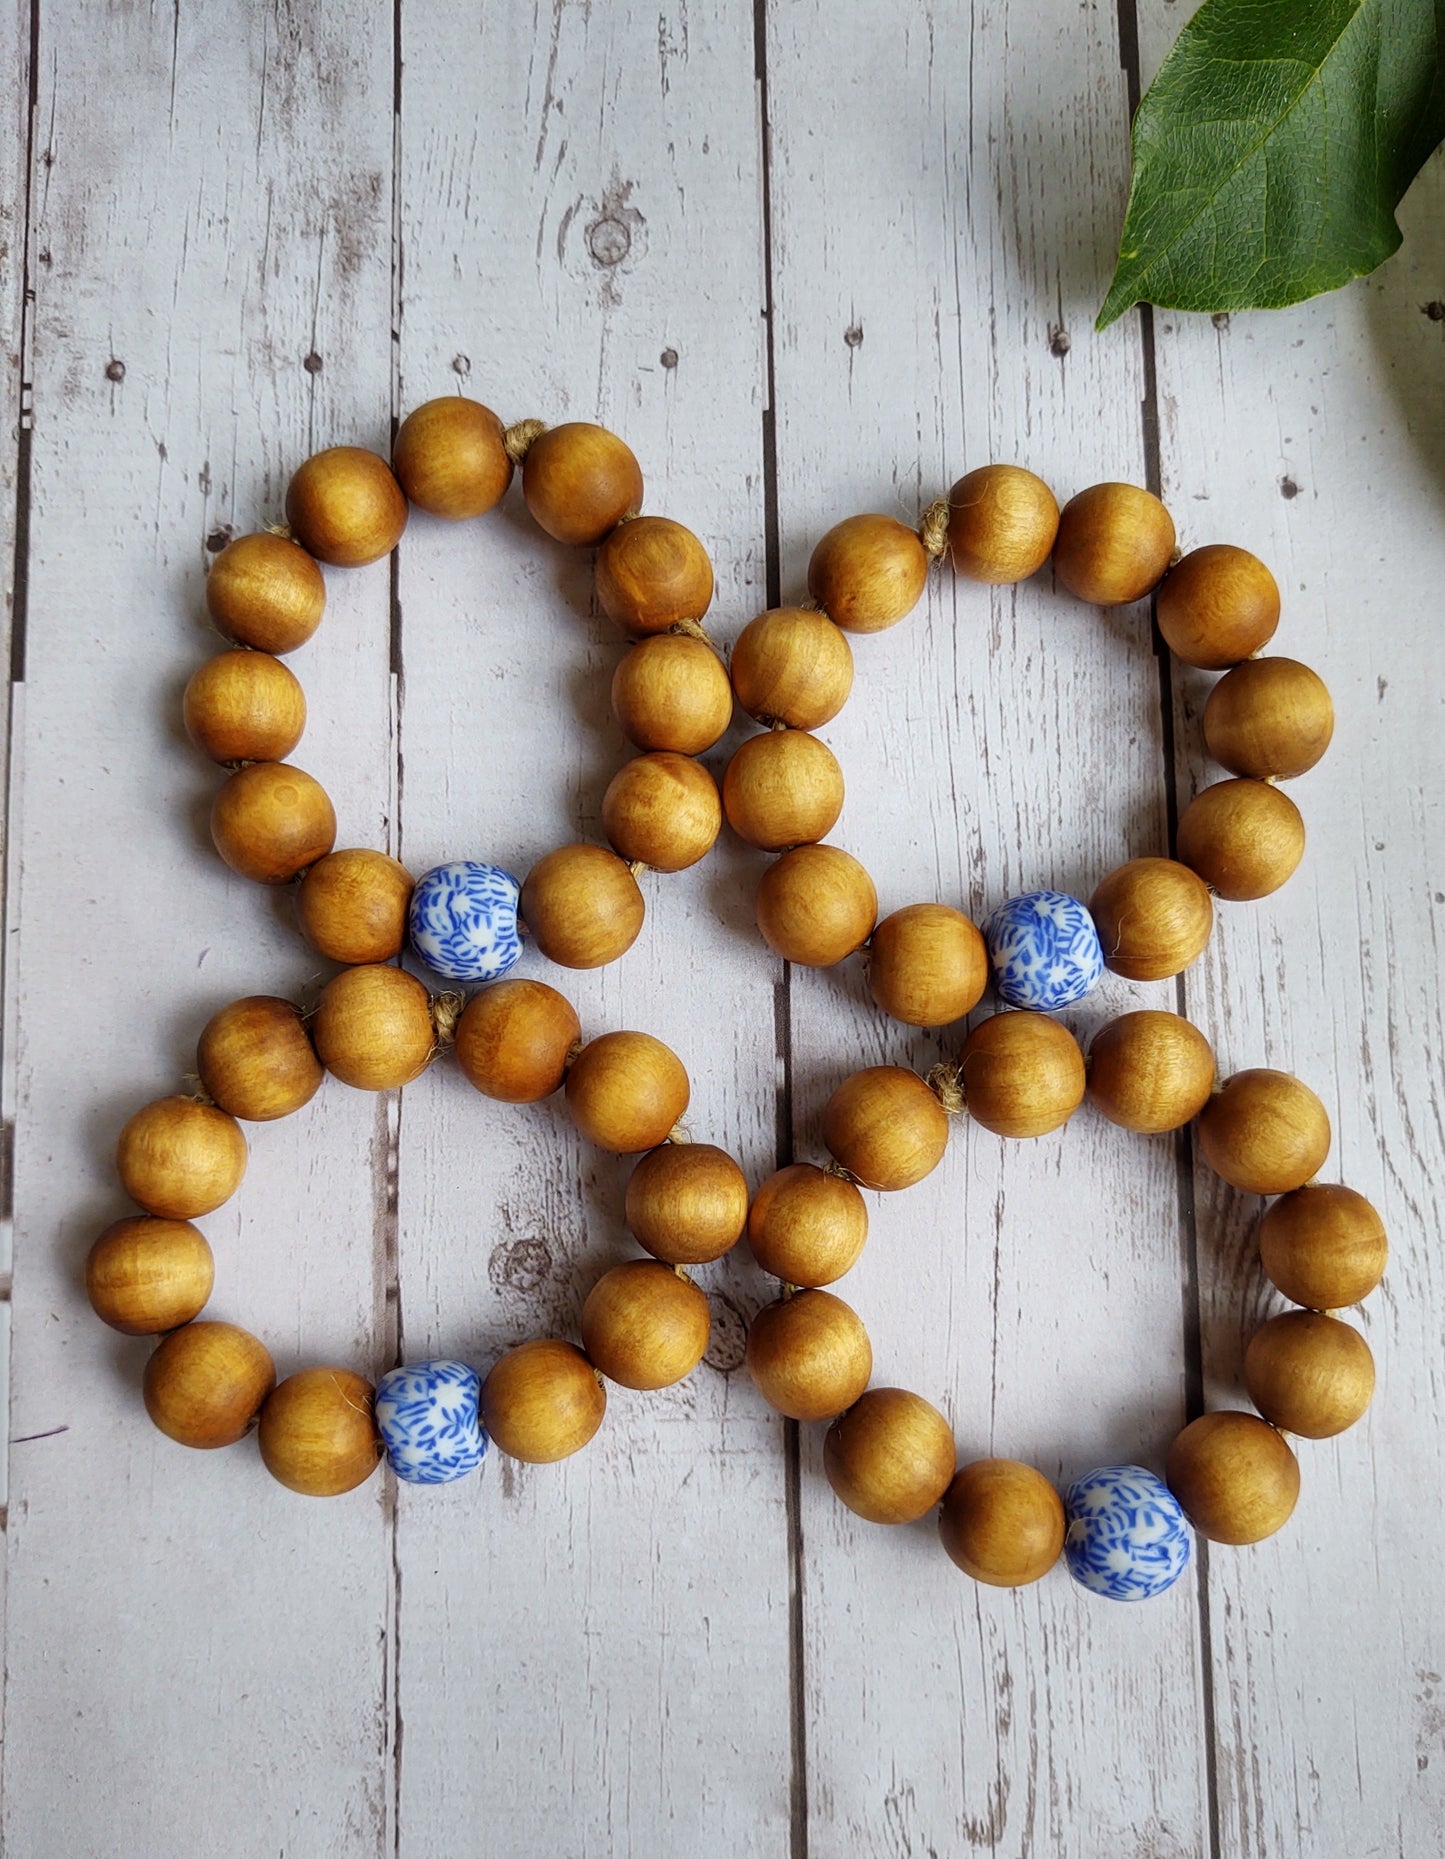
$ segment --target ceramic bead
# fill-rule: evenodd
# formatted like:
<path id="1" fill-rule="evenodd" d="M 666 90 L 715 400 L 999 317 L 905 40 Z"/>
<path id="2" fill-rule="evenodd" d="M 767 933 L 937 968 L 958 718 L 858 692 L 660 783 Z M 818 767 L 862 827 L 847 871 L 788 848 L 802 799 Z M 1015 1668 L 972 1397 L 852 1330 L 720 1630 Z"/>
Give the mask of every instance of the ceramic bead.
<path id="1" fill-rule="evenodd" d="M 454 981 L 487 982 L 499 979 L 518 961 L 521 951 L 518 921 L 519 883 L 501 867 L 478 860 L 454 860 L 432 868 L 417 881 L 409 906 L 409 934 L 415 954 L 439 975 Z"/>
<path id="2" fill-rule="evenodd" d="M 1064 1554 L 1070 1573 L 1083 1587 L 1116 1601 L 1139 1601 L 1162 1594 L 1178 1580 L 1190 1561 L 1191 1537 L 1181 1506 L 1162 1480 L 1146 1469 L 1132 1464 L 1101 1467 L 1073 1481 L 1064 1495 L 1067 1529 Z"/>
<path id="3" fill-rule="evenodd" d="M 1015 896 L 993 913 L 984 930 L 998 994 L 1013 1007 L 1055 1011 L 1081 1000 L 1098 982 L 1104 973 L 1103 954 L 1092 917 L 1079 900 L 1054 891 L 1042 890 Z"/>
<path id="4" fill-rule="evenodd" d="M 489 1443 L 480 1418 L 481 1377 L 475 1370 L 460 1361 L 441 1359 L 403 1365 L 384 1374 L 376 1389 L 375 1418 L 391 1469 L 402 1481 L 418 1484 L 450 1483 L 479 1468 Z"/>

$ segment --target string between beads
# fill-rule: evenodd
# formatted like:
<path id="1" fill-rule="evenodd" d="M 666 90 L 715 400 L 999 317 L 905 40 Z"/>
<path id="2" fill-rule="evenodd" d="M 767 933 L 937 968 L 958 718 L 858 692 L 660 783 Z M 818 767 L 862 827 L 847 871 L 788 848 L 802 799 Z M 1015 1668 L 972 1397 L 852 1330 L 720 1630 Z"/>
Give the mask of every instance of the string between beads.
<path id="1" fill-rule="evenodd" d="M 967 1112 L 960 1067 L 956 1063 L 945 1061 L 934 1066 L 926 1076 L 925 1082 L 948 1116 L 958 1116 Z"/>
<path id="2" fill-rule="evenodd" d="M 920 518 L 917 531 L 925 551 L 934 562 L 941 560 L 947 550 L 950 509 L 949 500 L 945 497 L 939 497 L 929 504 Z"/>
<path id="3" fill-rule="evenodd" d="M 547 429 L 546 422 L 533 418 L 519 421 L 505 428 L 502 435 L 503 448 L 514 466 L 521 467 L 532 444 Z"/>

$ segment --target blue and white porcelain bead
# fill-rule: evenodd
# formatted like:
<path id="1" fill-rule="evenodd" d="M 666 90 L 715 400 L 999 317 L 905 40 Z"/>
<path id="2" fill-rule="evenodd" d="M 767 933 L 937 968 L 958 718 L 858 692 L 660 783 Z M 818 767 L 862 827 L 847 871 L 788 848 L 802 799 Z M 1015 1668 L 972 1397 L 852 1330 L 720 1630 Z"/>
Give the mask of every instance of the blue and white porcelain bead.
<path id="1" fill-rule="evenodd" d="M 1054 891 L 1042 890 L 1015 896 L 992 913 L 984 932 L 998 994 L 1011 1006 L 1050 1012 L 1076 1003 L 1101 979 L 1105 965 L 1098 934 L 1090 913 L 1078 899 Z"/>
<path id="2" fill-rule="evenodd" d="M 481 861 L 455 860 L 432 868 L 420 878 L 412 895 L 409 918 L 410 939 L 417 956 L 438 974 L 453 981 L 488 982 L 500 978 L 516 963 L 522 950 L 518 925 L 519 883 L 501 867 Z"/>
<path id="3" fill-rule="evenodd" d="M 1119 1601 L 1145 1600 L 1161 1594 L 1177 1581 L 1190 1560 L 1190 1530 L 1181 1507 L 1163 1481 L 1147 1469 L 1129 1464 L 1101 1467 L 1073 1481 L 1064 1497 L 1067 1520 L 1065 1555 L 1072 1577 L 1091 1591 Z"/>
<path id="4" fill-rule="evenodd" d="M 453 1482 L 478 1468 L 489 1443 L 480 1418 L 481 1378 L 475 1369 L 455 1360 L 436 1360 L 404 1365 L 386 1373 L 377 1384 L 375 1418 L 392 1470 L 403 1480 L 423 1485 Z"/>

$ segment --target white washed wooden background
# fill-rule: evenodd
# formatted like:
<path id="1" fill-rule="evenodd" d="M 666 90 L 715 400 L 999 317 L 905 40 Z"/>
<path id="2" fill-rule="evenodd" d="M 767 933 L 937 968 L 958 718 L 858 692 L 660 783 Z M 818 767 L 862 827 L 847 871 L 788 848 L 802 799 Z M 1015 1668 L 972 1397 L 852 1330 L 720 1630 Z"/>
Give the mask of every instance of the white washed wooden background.
<path id="1" fill-rule="evenodd" d="M 1406 250 L 1373 279 L 1298 311 L 1221 319 L 1137 316 L 1093 334 L 1127 184 L 1127 109 L 1188 11 L 1167 1 L 1000 0 L 911 10 L 875 0 L 513 7 L 496 0 L 5 4 L 3 514 L 13 599 L 4 1091 L 14 1202 L 3 1831 L 10 1859 L 586 1855 L 1434 1859 L 1445 1840 L 1445 1587 L 1442 1583 L 1441 906 L 1445 903 L 1440 586 L 1445 579 L 1445 171 L 1437 162 L 1408 202 Z M 333 441 L 386 446 L 399 411 L 456 388 L 517 416 L 603 418 L 636 447 L 654 508 L 694 525 L 715 555 L 720 635 L 802 586 L 811 542 L 853 509 L 908 513 L 978 462 L 1016 458 L 1068 493 L 1100 477 L 1157 478 L 1187 545 L 1230 538 L 1272 561 L 1287 595 L 1278 648 L 1321 667 L 1340 710 L 1335 751 L 1297 790 L 1311 829 L 1307 865 L 1278 897 L 1232 908 L 1177 997 L 1232 1067 L 1295 1068 L 1325 1096 L 1338 1134 L 1332 1170 L 1379 1203 L 1395 1240 L 1391 1275 L 1361 1317 L 1381 1370 L 1371 1417 L 1338 1442 L 1302 1446 L 1304 1496 L 1287 1531 L 1255 1550 L 1213 1550 L 1167 1599 L 1134 1611 L 1085 1597 L 1061 1570 L 1018 1594 L 974 1587 L 942 1555 L 930 1525 L 886 1533 L 844 1513 L 822 1480 L 818 1437 L 783 1427 L 739 1372 L 743 1320 L 766 1290 L 745 1256 L 712 1271 L 716 1329 L 706 1368 L 676 1391 L 614 1398 L 595 1447 L 557 1469 L 490 1462 L 476 1481 L 308 1503 L 269 1481 L 252 1448 L 189 1454 L 150 1429 L 138 1400 L 144 1348 L 98 1326 L 79 1288 L 85 1248 L 122 1206 L 109 1161 L 120 1120 L 187 1070 L 200 1023 L 231 996 L 317 986 L 288 904 L 228 876 L 205 841 L 213 779 L 179 731 L 179 690 L 208 649 L 201 577 L 225 534 L 276 516 L 293 465 Z M 1119 1456 L 1157 1463 L 1188 1410 L 1237 1400 L 1241 1342 L 1273 1301 L 1252 1257 L 1255 1208 L 1193 1169 L 1185 1142 L 1132 1140 L 1087 1111 L 1056 1137 L 1013 1147 L 966 1127 L 926 1186 L 876 1203 L 871 1247 L 844 1289 L 873 1330 L 878 1374 L 942 1402 L 966 1454 L 1016 1454 L 1060 1479 Z M 1198 681 L 1158 663 L 1143 609 L 1099 615 L 1040 584 L 991 592 L 943 578 L 908 624 L 859 644 L 855 700 L 828 731 L 852 785 L 837 837 L 870 865 L 885 909 L 937 895 L 980 913 L 1018 887 L 1081 891 L 1123 856 L 1165 849 L 1170 817 L 1203 780 Z M 257 1130 L 241 1196 L 207 1224 L 220 1261 L 215 1311 L 257 1328 L 287 1370 L 326 1358 L 378 1372 L 405 1352 L 472 1356 L 574 1320 L 580 1291 L 624 1250 L 620 1164 L 580 1147 L 557 1109 L 492 1106 L 443 1066 L 392 1101 L 329 1085 L 305 1115 Z M 589 561 L 542 544 L 516 500 L 465 532 L 414 519 L 395 566 L 332 576 L 327 622 L 295 661 L 312 703 L 300 760 L 336 797 L 343 843 L 387 844 L 414 867 L 473 851 L 523 871 L 546 846 L 596 827 L 602 784 L 627 751 L 605 703 L 618 642 L 589 606 Z M 750 930 L 758 857 L 730 842 L 691 875 L 648 879 L 649 924 L 622 964 L 566 983 L 591 1028 L 639 1025 L 674 1042 L 694 1076 L 693 1130 L 737 1151 L 756 1180 L 790 1149 L 815 1157 L 819 1105 L 844 1069 L 952 1049 L 879 1020 L 854 972 L 783 974 Z M 1077 1024 L 1176 992 L 1110 982 Z"/>

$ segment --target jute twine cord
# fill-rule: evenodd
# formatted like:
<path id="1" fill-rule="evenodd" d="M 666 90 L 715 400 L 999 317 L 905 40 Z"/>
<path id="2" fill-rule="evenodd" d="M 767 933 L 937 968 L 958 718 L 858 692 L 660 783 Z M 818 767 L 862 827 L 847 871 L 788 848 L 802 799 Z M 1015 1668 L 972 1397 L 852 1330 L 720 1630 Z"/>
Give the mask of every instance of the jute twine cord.
<path id="1" fill-rule="evenodd" d="M 940 497 L 928 505 L 919 522 L 917 532 L 927 554 L 934 561 L 940 560 L 947 551 L 950 507 L 947 497 Z"/>
<path id="2" fill-rule="evenodd" d="M 532 444 L 547 428 L 546 422 L 536 419 L 525 419 L 507 426 L 503 432 L 502 441 L 505 452 L 514 465 L 521 467 Z"/>
<path id="3" fill-rule="evenodd" d="M 438 1048 L 444 1048 L 454 1043 L 456 1027 L 466 1004 L 466 996 L 460 992 L 448 990 L 438 993 L 431 998 L 430 1012 Z"/>
<path id="4" fill-rule="evenodd" d="M 925 1081 L 945 1112 L 952 1117 L 964 1114 L 966 1107 L 960 1068 L 956 1063 L 945 1061 L 934 1066 L 927 1074 Z"/>

